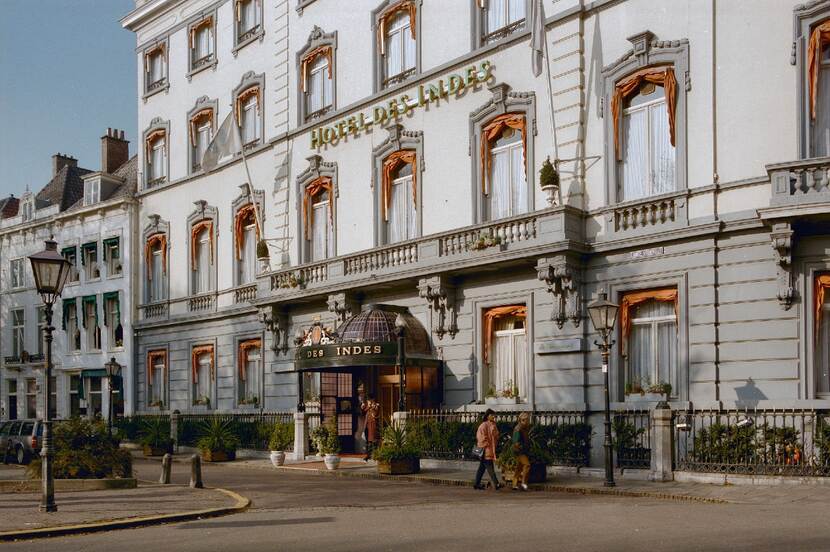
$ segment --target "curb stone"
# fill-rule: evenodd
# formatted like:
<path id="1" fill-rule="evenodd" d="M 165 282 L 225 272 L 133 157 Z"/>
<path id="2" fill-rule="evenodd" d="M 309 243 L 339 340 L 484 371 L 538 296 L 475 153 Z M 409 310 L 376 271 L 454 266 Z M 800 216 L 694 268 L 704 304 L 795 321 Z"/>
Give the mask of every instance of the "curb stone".
<path id="1" fill-rule="evenodd" d="M 15 531 L 0 532 L 0 542 L 24 540 L 98 532 L 141 527 L 229 515 L 242 512 L 248 509 L 251 503 L 250 499 L 226 489 L 205 487 L 206 489 L 221 492 L 236 500 L 236 504 L 228 507 L 217 508 L 133 518 L 126 518 L 107 521 Z"/>
<path id="2" fill-rule="evenodd" d="M 654 491 L 629 490 L 617 488 L 602 488 L 584 487 L 548 484 L 531 485 L 531 490 L 546 492 L 552 492 L 587 495 L 600 495 L 639 498 L 652 498 L 656 499 L 717 504 L 727 504 L 733 502 L 725 499 Z M 412 475 L 390 475 L 362 472 L 353 472 L 337 470 L 323 471 L 317 469 L 281 466 L 273 468 L 278 471 L 293 473 L 299 472 L 324 476 L 378 480 L 385 480 L 436 485 L 472 487 L 473 482 L 468 480 Z"/>

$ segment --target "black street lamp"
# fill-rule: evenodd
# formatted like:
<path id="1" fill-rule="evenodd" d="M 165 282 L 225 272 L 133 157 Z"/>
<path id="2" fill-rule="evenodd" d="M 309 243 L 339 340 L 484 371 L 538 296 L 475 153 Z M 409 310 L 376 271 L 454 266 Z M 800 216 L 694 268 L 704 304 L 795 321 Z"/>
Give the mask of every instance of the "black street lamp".
<path id="1" fill-rule="evenodd" d="M 397 362 L 399 374 L 399 392 L 398 411 L 403 413 L 406 409 L 405 392 L 406 387 L 405 378 L 406 361 L 405 340 L 406 324 L 402 314 L 397 314 L 395 321 L 395 334 L 397 338 Z"/>
<path id="2" fill-rule="evenodd" d="M 605 459 L 605 479 L 604 486 L 609 487 L 615 486 L 613 471 L 613 456 L 611 431 L 608 364 L 609 362 L 610 350 L 614 343 L 611 337 L 615 324 L 619 306 L 607 300 L 607 294 L 601 290 L 596 300 L 589 304 L 587 308 L 593 325 L 602 338 L 602 342 L 594 342 L 600 348 L 602 357 L 602 369 L 604 377 L 604 383 L 605 435 L 604 439 Z"/>
<path id="3" fill-rule="evenodd" d="M 45 241 L 45 250 L 29 257 L 31 264 L 37 291 L 40 295 L 44 304 L 45 318 L 46 362 L 44 384 L 45 410 L 42 448 L 40 454 L 42 461 L 42 498 L 39 508 L 40 512 L 54 512 L 58 510 L 54 500 L 53 460 L 50 411 L 53 331 L 52 320 L 54 303 L 61 294 L 70 272 L 70 262 L 57 252 L 57 244 L 53 239 Z"/>
<path id="4" fill-rule="evenodd" d="M 115 378 L 119 376 L 122 367 L 113 356 L 111 360 L 104 365 L 108 381 L 108 433 L 112 436 L 112 420 L 114 411 L 113 407 L 112 394 L 113 385 Z"/>

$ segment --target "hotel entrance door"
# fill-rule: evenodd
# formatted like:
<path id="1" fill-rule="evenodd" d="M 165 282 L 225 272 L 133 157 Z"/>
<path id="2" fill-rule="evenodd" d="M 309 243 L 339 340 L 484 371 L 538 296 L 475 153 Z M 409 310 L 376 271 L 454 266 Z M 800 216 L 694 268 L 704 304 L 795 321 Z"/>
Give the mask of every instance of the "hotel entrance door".
<path id="1" fill-rule="evenodd" d="M 398 404 L 400 396 L 400 378 L 396 371 L 396 367 L 379 367 L 378 386 L 379 392 L 378 401 L 380 405 L 380 421 L 382 426 L 391 422 L 392 415 L 398 408 Z"/>
<path id="2" fill-rule="evenodd" d="M 354 379 L 351 372 L 322 372 L 320 384 L 321 423 L 325 424 L 331 416 L 336 415 L 338 434 L 341 448 L 344 453 L 352 453 L 355 447 L 354 438 L 359 407 L 356 403 L 356 391 L 354 387 Z"/>

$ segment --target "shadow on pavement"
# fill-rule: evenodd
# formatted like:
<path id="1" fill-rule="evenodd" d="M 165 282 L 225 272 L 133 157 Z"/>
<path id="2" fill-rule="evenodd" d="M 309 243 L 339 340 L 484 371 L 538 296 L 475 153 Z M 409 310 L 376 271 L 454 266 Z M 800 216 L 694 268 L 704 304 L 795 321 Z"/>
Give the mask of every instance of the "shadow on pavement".
<path id="1" fill-rule="evenodd" d="M 315 524 L 320 523 L 331 523 L 335 521 L 335 517 L 315 517 L 313 518 L 305 518 L 274 520 L 246 521 L 229 521 L 207 522 L 190 523 L 177 526 L 178 529 L 188 530 L 191 529 L 203 529 L 208 528 L 212 529 L 225 528 L 240 528 L 263 527 L 287 525 Z"/>

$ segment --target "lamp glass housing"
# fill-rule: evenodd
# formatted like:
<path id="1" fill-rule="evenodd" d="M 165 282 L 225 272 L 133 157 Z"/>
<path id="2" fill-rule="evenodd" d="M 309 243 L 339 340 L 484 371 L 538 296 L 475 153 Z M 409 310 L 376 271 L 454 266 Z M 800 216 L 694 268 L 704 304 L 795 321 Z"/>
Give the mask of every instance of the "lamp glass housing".
<path id="1" fill-rule="evenodd" d="M 596 331 L 601 332 L 611 332 L 614 327 L 619 309 L 618 305 L 607 300 L 607 294 L 604 292 L 600 292 L 598 298 L 587 307 L 592 323 Z"/>
<path id="2" fill-rule="evenodd" d="M 45 303 L 53 304 L 56 299 L 62 292 L 70 271 L 70 262 L 57 252 L 57 243 L 52 240 L 47 240 L 45 250 L 29 257 L 31 264 L 37 291 L 42 297 Z"/>

